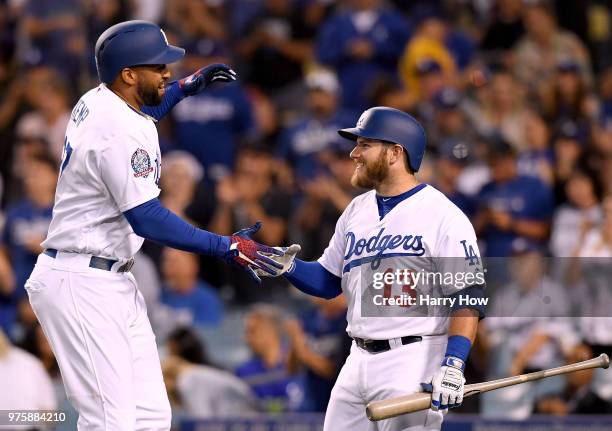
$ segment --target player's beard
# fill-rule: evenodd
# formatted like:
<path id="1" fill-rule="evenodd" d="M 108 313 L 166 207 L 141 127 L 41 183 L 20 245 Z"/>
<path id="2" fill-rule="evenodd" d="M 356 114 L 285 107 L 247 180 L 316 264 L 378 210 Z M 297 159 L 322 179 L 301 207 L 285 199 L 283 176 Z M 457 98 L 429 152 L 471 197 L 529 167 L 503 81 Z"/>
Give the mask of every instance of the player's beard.
<path id="1" fill-rule="evenodd" d="M 369 162 L 363 161 L 364 166 L 354 173 L 351 179 L 351 186 L 367 189 L 371 189 L 375 188 L 387 178 L 389 170 L 386 158 L 387 149 L 383 147 L 378 157 L 374 162 Z"/>
<path id="2" fill-rule="evenodd" d="M 162 100 L 163 94 L 160 94 L 159 85 L 155 85 L 145 82 L 142 80 L 138 80 L 136 90 L 137 90 L 137 94 L 143 105 L 150 106 L 156 106 L 160 104 Z"/>

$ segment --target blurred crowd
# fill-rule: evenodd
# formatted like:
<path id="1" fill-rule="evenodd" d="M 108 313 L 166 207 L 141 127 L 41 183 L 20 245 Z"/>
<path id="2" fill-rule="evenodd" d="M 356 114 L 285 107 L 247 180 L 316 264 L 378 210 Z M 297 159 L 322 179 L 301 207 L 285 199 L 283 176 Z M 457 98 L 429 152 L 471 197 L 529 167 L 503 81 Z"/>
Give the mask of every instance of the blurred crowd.
<path id="1" fill-rule="evenodd" d="M 609 285 L 612 250 L 612 16 L 610 0 L 529 1 L 517 0 L 0 0 L 0 379 L 13 389 L 0 396 L 0 407 L 52 408 L 64 402 L 57 364 L 29 306 L 23 286 L 35 262 L 49 223 L 65 129 L 72 107 L 82 93 L 98 84 L 92 48 L 101 31 L 128 18 L 158 21 L 172 43 L 186 48 L 186 58 L 171 69 L 176 80 L 216 61 L 230 64 L 238 73 L 240 82 L 216 87 L 182 101 L 157 125 L 163 157 L 162 204 L 200 227 L 226 235 L 259 220 L 264 224 L 256 240 L 273 245 L 302 244 L 301 259 L 318 259 L 331 237 L 338 217 L 358 191 L 349 184 L 354 165 L 348 155 L 352 146 L 337 135 L 338 128 L 352 126 L 364 108 L 383 104 L 411 113 L 423 123 L 428 136 L 427 154 L 417 178 L 440 189 L 473 220 L 483 256 L 514 259 L 512 276 L 497 302 L 531 310 L 544 286 L 560 298 L 558 281 L 586 271 L 579 258 L 598 257 L 604 300 L 591 302 L 591 311 L 572 314 L 562 307 L 536 308 L 517 317 L 493 317 L 482 322 L 480 339 L 471 356 L 469 382 L 554 365 L 557 357 L 571 362 L 612 350 Z M 281 280 L 268 280 L 260 287 L 219 261 L 145 243 L 134 269 L 162 350 L 166 382 L 175 410 L 189 416 L 219 416 L 253 412 L 324 411 L 335 378 L 349 348 L 343 297 L 330 301 L 305 298 Z M 519 418 L 533 413 L 612 413 L 612 388 L 586 371 L 548 387 L 503 393 L 463 407 L 464 411 Z M 544 261 L 548 256 L 566 260 L 563 275 L 548 276 Z M 601 317 L 560 319 L 569 315 Z"/>

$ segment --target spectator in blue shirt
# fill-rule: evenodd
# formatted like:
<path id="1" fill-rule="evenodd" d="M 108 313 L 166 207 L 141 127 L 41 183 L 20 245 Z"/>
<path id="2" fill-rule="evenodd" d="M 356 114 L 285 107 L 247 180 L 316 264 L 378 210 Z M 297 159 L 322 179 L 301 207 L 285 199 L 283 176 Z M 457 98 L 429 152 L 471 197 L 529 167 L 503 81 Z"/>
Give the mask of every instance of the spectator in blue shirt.
<path id="1" fill-rule="evenodd" d="M 339 84 L 334 72 L 321 70 L 310 73 L 306 78 L 306 85 L 308 89 L 308 97 L 307 101 L 308 113 L 283 131 L 279 139 L 276 156 L 289 163 L 293 167 L 298 180 L 311 180 L 325 169 L 319 157 L 322 151 L 329 149 L 334 143 L 338 143 L 341 139 L 336 130 L 357 121 L 353 115 L 343 110 L 338 109 L 338 100 Z"/>
<path id="2" fill-rule="evenodd" d="M 550 130 L 543 116 L 539 113 L 535 111 L 530 111 L 527 116 L 525 126 L 526 149 L 521 152 L 518 157 L 518 164 L 519 174 L 538 178 L 547 185 L 552 187 L 554 180 L 554 157 L 552 149 L 550 147 L 551 135 Z"/>
<path id="3" fill-rule="evenodd" d="M 219 325 L 223 316 L 223 304 L 213 287 L 198 279 L 199 266 L 197 256 L 193 254 L 167 247 L 162 254 L 162 273 L 164 281 L 161 302 L 177 310 L 185 310 L 192 314 L 194 325 Z"/>
<path id="4" fill-rule="evenodd" d="M 343 363 L 346 358 L 344 348 L 346 341 L 346 300 L 342 294 L 335 298 L 327 300 L 315 297 L 309 297 L 314 306 L 305 311 L 299 320 L 291 320 L 285 323 L 285 327 L 290 339 L 289 369 L 293 372 L 303 371 L 302 383 L 304 392 L 304 398 L 298 410 L 306 412 L 325 412 L 328 403 L 332 388 Z"/>
<path id="5" fill-rule="evenodd" d="M 382 76 L 397 77 L 397 67 L 398 59 L 410 35 L 409 26 L 397 10 L 384 8 L 381 0 L 350 0 L 348 9 L 343 10 L 332 16 L 322 25 L 317 42 L 316 55 L 321 63 L 336 69 L 342 86 L 342 107 L 360 112 L 369 107 L 369 93 L 374 82 Z"/>
<path id="6" fill-rule="evenodd" d="M 492 257 L 504 257 L 509 256 L 514 242 L 528 240 L 542 243 L 547 237 L 549 230 L 549 224 L 553 208 L 553 197 L 550 188 L 536 178 L 522 176 L 518 174 L 515 150 L 506 142 L 500 139 L 496 139 L 490 143 L 489 149 L 488 162 L 491 173 L 492 181 L 484 186 L 479 193 L 477 198 L 479 207 L 474 225 L 479 235 L 485 242 L 485 255 Z"/>
<path id="7" fill-rule="evenodd" d="M 186 98 L 176 105 L 172 112 L 174 123 L 174 134 L 178 148 L 187 151 L 196 157 L 204 169 L 205 178 L 209 183 L 213 183 L 230 173 L 233 169 L 236 150 L 238 143 L 252 133 L 255 127 L 251 105 L 243 89 L 238 82 L 211 88 L 194 96 Z M 185 73 L 191 73 L 197 69 L 213 63 L 229 63 L 226 47 L 221 42 L 210 39 L 201 39 L 185 46 L 186 54 L 182 64 Z"/>
<path id="8" fill-rule="evenodd" d="M 288 352 L 282 342 L 281 333 L 281 314 L 275 307 L 268 305 L 257 305 L 252 308 L 245 321 L 245 340 L 252 354 L 250 359 L 237 367 L 235 371 L 236 375 L 244 380 L 252 389 L 260 400 L 265 412 L 279 412 L 295 409 L 296 400 L 290 397 L 296 394 L 295 390 L 296 386 L 288 372 L 287 367 Z"/>
<path id="9" fill-rule="evenodd" d="M 68 79 L 74 80 L 79 74 L 82 64 L 81 59 L 86 47 L 85 31 L 82 18 L 85 14 L 82 2 L 75 0 L 30 0 L 25 2 L 23 10 L 22 33 L 29 43 L 29 47 L 23 54 L 25 64 L 44 64 L 54 67 Z"/>
<path id="10" fill-rule="evenodd" d="M 57 176 L 57 167 L 53 158 L 47 154 L 39 154 L 29 159 L 24 166 L 23 176 L 25 197 L 21 200 L 9 206 L 6 213 L 6 222 L 2 234 L 0 246 L 0 259 L 4 259 L 5 265 L 9 261 L 14 283 L 12 286 L 4 286 L 0 295 L 0 324 L 8 334 L 16 316 L 16 308 L 20 298 L 26 295 L 23 287 L 35 264 L 38 254 L 42 252 L 40 244 L 46 236 L 52 213 Z"/>

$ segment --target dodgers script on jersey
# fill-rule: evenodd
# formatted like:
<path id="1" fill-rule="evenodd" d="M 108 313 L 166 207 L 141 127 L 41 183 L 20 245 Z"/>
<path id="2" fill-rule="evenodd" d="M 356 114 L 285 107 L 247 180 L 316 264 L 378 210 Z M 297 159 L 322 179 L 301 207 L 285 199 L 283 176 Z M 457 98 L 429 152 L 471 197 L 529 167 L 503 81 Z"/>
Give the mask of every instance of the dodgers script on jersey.
<path id="1" fill-rule="evenodd" d="M 152 118 L 135 110 L 102 84 L 83 95 L 73 110 L 66 132 L 64 150 L 56 192 L 53 216 L 46 240 L 41 244 L 45 248 L 87 254 L 120 260 L 129 259 L 139 250 L 144 240 L 136 235 L 122 213 L 158 196 L 160 192 L 158 187 L 161 165 L 161 160 L 156 127 Z"/>
<path id="2" fill-rule="evenodd" d="M 319 260 L 322 266 L 335 275 L 342 278 L 342 288 L 348 302 L 347 331 L 350 336 L 367 339 L 382 340 L 410 335 L 431 336 L 447 334 L 449 315 L 418 317 L 401 316 L 380 318 L 362 316 L 362 298 L 368 279 L 364 274 L 372 275 L 373 270 L 384 270 L 384 261 L 393 259 L 395 265 L 420 271 L 413 266 L 415 258 L 429 264 L 422 270 L 457 273 L 474 274 L 483 272 L 474 230 L 468 218 L 447 198 L 432 186 L 427 185 L 399 203 L 381 219 L 378 210 L 375 190 L 368 192 L 354 198 L 337 222 L 336 229 L 329 245 Z M 449 284 L 441 286 L 443 296 L 449 296 L 461 291 L 462 286 Z"/>

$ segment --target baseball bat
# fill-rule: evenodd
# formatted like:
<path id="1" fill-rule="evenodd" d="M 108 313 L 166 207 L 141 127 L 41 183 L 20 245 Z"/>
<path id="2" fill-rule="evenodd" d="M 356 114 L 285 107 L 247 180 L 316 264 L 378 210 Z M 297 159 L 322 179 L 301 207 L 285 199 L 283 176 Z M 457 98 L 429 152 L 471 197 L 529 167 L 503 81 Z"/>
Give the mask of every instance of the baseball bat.
<path id="1" fill-rule="evenodd" d="M 554 376 L 592 368 L 602 368 L 607 369 L 610 363 L 609 357 L 605 354 L 601 354 L 600 356 L 584 361 L 531 373 L 478 383 L 465 385 L 464 390 L 464 397 L 472 396 L 476 394 L 510 386 L 538 380 Z M 428 409 L 431 403 L 431 393 L 420 392 L 414 394 L 397 397 L 384 400 L 374 401 L 369 403 L 366 408 L 366 414 L 371 421 L 376 421 L 386 419 L 405 414 Z"/>

